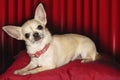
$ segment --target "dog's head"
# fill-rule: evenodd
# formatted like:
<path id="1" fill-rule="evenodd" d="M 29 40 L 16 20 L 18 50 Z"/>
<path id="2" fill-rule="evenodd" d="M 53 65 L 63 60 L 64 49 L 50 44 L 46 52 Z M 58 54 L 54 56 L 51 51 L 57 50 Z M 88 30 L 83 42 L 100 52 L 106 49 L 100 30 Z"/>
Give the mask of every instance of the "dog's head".
<path id="1" fill-rule="evenodd" d="M 40 41 L 45 37 L 46 31 L 48 29 L 45 28 L 46 22 L 47 24 L 46 14 L 42 4 L 41 5 L 40 3 L 36 9 L 34 19 L 28 21 L 21 26 L 23 27 L 15 26 L 4 26 L 3 29 L 6 33 L 9 33 L 7 34 L 14 38 L 20 40 L 24 40 L 29 44 L 30 43 L 34 43 Z"/>

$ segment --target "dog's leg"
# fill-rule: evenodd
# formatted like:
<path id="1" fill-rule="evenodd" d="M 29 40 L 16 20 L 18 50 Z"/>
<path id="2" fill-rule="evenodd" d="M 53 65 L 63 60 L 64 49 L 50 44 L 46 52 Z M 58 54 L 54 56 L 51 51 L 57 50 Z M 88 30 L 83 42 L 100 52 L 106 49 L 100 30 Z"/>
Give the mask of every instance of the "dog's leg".
<path id="1" fill-rule="evenodd" d="M 34 69 L 24 72 L 22 75 L 33 74 L 47 70 L 54 69 L 55 67 L 54 66 L 50 66 L 44 67 L 40 66 L 42 67 L 38 67 Z"/>
<path id="2" fill-rule="evenodd" d="M 97 54 L 95 53 L 97 52 L 92 52 L 94 53 L 89 53 L 86 57 L 81 60 L 82 63 L 86 63 L 89 62 L 97 60 L 95 58 Z"/>
<path id="3" fill-rule="evenodd" d="M 14 74 L 24 75 L 22 74 L 27 71 L 36 67 L 38 66 L 36 65 L 34 65 L 33 62 L 30 62 L 27 66 L 21 69 L 14 71 Z"/>

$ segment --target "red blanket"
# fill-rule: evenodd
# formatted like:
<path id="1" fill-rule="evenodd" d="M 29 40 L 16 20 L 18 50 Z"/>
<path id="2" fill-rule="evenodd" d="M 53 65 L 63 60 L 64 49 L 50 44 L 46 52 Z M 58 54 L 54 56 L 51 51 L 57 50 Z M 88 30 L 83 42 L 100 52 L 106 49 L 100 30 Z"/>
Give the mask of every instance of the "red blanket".
<path id="1" fill-rule="evenodd" d="M 73 61 L 68 64 L 65 65 L 56 69 L 51 70 L 42 72 L 35 74 L 33 74 L 25 76 L 15 75 L 13 74 L 14 70 L 19 69 L 27 65 L 29 61 L 29 58 L 27 54 L 26 55 L 26 51 L 22 51 L 24 52 L 21 52 L 19 56 L 18 56 L 16 60 L 12 65 L 5 73 L 0 76 L 0 80 L 120 80 L 120 66 L 114 61 L 112 57 L 104 56 L 99 60 L 94 62 L 86 63 L 82 63 L 78 60 Z"/>

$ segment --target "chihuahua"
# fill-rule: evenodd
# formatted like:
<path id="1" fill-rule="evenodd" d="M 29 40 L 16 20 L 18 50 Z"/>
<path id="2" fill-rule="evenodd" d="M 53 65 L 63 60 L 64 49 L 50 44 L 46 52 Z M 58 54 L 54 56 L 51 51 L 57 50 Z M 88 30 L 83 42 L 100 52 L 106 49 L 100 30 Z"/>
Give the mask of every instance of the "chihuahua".
<path id="1" fill-rule="evenodd" d="M 25 23 L 21 26 L 23 27 L 16 26 L 12 26 L 8 25 L 9 26 L 4 26 L 3 29 L 7 34 L 14 38 L 18 40 L 24 40 L 26 44 L 27 52 L 30 57 L 31 60 L 30 60 L 29 64 L 25 67 L 21 69 L 14 71 L 14 74 L 22 75 L 33 74 L 43 71 L 47 70 L 54 69 L 70 62 L 76 59 L 80 59 L 82 63 L 91 62 L 89 61 L 94 61 L 97 59 L 98 53 L 96 49 L 96 47 L 93 41 L 87 37 L 82 35 L 75 34 L 71 34 L 55 35 L 52 36 L 48 29 L 45 27 L 47 23 L 46 14 L 45 10 L 44 9 L 42 4 L 40 3 L 37 7 L 35 13 L 35 15 L 33 19 L 29 20 Z"/>

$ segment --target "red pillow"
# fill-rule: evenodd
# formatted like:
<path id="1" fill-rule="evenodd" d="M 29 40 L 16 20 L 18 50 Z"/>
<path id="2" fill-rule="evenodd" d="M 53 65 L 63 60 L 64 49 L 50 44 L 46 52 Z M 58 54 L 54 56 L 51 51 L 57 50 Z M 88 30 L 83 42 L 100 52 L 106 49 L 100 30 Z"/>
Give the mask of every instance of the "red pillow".
<path id="1" fill-rule="evenodd" d="M 25 75 L 27 76 L 14 75 L 13 72 L 18 69 L 25 67 L 29 62 L 30 59 L 29 58 L 27 54 L 26 55 L 26 51 L 22 51 L 19 55 L 16 60 L 12 65 L 5 73 L 1 75 L 0 80 L 120 80 L 120 66 L 115 62 L 113 58 L 108 56 L 104 56 L 99 60 L 94 62 L 86 63 L 82 63 L 78 60 L 73 61 L 68 64 L 65 65 L 61 67 L 55 69 L 42 72 L 35 74 Z"/>

